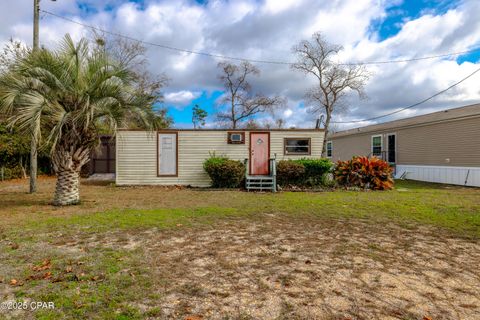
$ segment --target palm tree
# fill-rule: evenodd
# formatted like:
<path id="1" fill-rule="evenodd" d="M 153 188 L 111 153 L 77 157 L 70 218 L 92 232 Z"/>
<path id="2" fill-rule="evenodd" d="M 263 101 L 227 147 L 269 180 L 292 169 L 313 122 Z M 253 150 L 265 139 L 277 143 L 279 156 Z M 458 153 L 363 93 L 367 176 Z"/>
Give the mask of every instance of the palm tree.
<path id="1" fill-rule="evenodd" d="M 151 108 L 156 97 L 143 91 L 136 85 L 134 72 L 109 57 L 105 50 L 94 49 L 85 38 L 76 43 L 67 34 L 56 50 L 41 49 L 17 59 L 9 69 L 0 76 L 0 111 L 9 115 L 9 123 L 37 137 L 40 144 L 49 149 L 57 180 L 53 205 L 68 205 L 78 203 L 80 199 L 79 190 L 80 171 L 83 165 L 89 161 L 90 150 L 99 142 L 98 132 L 107 128 L 113 135 L 117 128 L 122 128 L 133 121 L 145 128 L 154 129 L 160 119 Z"/>

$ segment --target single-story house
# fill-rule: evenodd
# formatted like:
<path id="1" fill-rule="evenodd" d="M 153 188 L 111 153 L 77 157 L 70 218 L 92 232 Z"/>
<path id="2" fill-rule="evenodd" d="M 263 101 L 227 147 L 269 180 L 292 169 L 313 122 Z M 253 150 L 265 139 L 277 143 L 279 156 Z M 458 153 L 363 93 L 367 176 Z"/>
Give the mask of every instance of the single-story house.
<path id="1" fill-rule="evenodd" d="M 382 158 L 395 166 L 395 177 L 431 182 L 473 186 L 480 187 L 480 104 L 467 106 L 389 122 L 336 132 L 329 137 L 327 143 L 327 154 L 333 161 L 350 159 L 354 156 L 376 156 Z"/>
<path id="2" fill-rule="evenodd" d="M 213 154 L 219 156 L 224 155 L 234 160 L 247 161 L 248 177 L 262 179 L 272 188 L 274 184 L 270 178 L 274 171 L 272 167 L 273 160 L 308 158 L 320 158 L 324 136 L 324 129 L 281 129 L 257 130 L 190 129 L 168 129 L 154 132 L 133 130 L 121 130 L 116 133 L 116 184 L 121 185 L 188 185 L 198 187 L 207 187 L 212 183 L 203 168 L 203 162 Z"/>

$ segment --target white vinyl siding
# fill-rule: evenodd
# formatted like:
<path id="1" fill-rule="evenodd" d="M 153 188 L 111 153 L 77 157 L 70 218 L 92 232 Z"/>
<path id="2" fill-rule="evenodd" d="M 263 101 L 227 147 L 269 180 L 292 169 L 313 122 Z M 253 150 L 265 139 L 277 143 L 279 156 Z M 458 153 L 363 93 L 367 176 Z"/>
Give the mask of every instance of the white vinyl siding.
<path id="1" fill-rule="evenodd" d="M 480 168 L 476 167 L 464 167 L 442 166 L 433 166 L 411 165 L 397 165 L 396 170 L 396 178 L 402 177 L 407 179 L 430 182 L 469 186 L 480 187 Z"/>
<path id="2" fill-rule="evenodd" d="M 203 187 L 210 185 L 210 180 L 203 168 L 203 162 L 212 154 L 225 155 L 232 159 L 242 161 L 249 156 L 249 132 L 245 131 L 245 144 L 228 144 L 228 130 L 222 131 L 216 131 L 210 130 L 198 131 L 178 130 L 178 160 L 177 177 L 169 176 L 157 177 L 157 133 L 144 131 L 118 131 L 116 139 L 117 156 L 116 181 L 118 185 L 189 185 Z M 287 131 L 270 131 L 270 156 L 272 157 L 276 154 L 278 160 L 287 159 L 297 159 L 305 157 L 320 158 L 324 133 L 320 131 Z M 283 155 L 284 141 L 285 137 L 298 138 L 311 137 L 311 155 Z"/>

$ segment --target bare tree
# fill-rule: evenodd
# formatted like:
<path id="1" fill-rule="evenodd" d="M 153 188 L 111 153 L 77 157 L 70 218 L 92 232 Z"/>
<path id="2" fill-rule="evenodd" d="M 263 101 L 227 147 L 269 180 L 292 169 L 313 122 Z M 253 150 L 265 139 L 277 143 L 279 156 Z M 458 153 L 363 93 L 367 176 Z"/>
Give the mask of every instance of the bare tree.
<path id="1" fill-rule="evenodd" d="M 277 129 L 283 129 L 285 124 L 285 120 L 282 118 L 277 118 L 275 121 L 275 125 Z"/>
<path id="2" fill-rule="evenodd" d="M 258 93 L 254 95 L 247 79 L 249 75 L 258 76 L 260 72 L 255 66 L 248 62 L 243 62 L 238 65 L 222 62 L 217 65 L 223 73 L 218 77 L 222 82 L 226 90 L 226 94 L 221 102 L 225 109 L 217 113 L 218 120 L 231 123 L 231 128 L 236 129 L 240 123 L 249 119 L 256 114 L 272 111 L 276 108 L 284 104 L 284 99 L 278 96 L 271 98 Z"/>
<path id="3" fill-rule="evenodd" d="M 103 34 L 98 32 L 92 32 L 91 37 L 96 47 L 95 49 L 107 52 L 109 56 L 122 66 L 132 71 L 136 86 L 138 91 L 149 95 L 153 98 L 154 104 L 163 103 L 163 96 L 162 89 L 168 84 L 169 80 L 167 76 L 163 73 L 159 74 L 154 74 L 150 71 L 149 64 L 146 54 L 148 49 L 142 43 L 116 36 L 111 36 L 107 34 Z M 168 116 L 166 109 L 156 106 L 152 106 L 154 109 L 156 126 L 160 128 L 169 127 L 174 120 Z M 126 124 L 132 128 L 142 128 L 141 120 L 133 118 Z"/>
<path id="4" fill-rule="evenodd" d="M 283 129 L 285 124 L 285 120 L 282 118 L 269 118 L 263 120 L 261 127 L 265 129 Z"/>
<path id="5" fill-rule="evenodd" d="M 358 94 L 361 99 L 366 97 L 364 90 L 365 85 L 369 78 L 369 74 L 365 67 L 361 65 L 347 65 L 339 63 L 333 60 L 343 48 L 338 45 L 328 43 L 319 32 L 313 34 L 311 41 L 303 40 L 298 45 L 294 46 L 292 50 L 297 57 L 297 61 L 292 66 L 293 69 L 301 71 L 307 74 L 313 74 L 316 78 L 317 84 L 306 93 L 306 101 L 310 106 L 312 112 L 325 115 L 324 128 L 325 126 L 325 137 L 328 138 L 329 130 L 332 114 L 340 108 L 345 106 L 345 99 L 348 94 L 353 92 Z M 325 156 L 327 139 L 324 139 L 322 150 L 322 156 Z"/>
<path id="6" fill-rule="evenodd" d="M 263 126 L 254 119 L 250 119 L 245 123 L 244 128 L 250 130 L 254 130 L 261 129 Z"/>
<path id="7" fill-rule="evenodd" d="M 0 74 L 5 74 L 3 73 L 8 72 L 11 67 L 17 60 L 27 56 L 27 55 L 31 53 L 31 49 L 21 42 L 16 40 L 10 39 L 8 43 L 3 47 L 2 51 L 0 51 Z"/>

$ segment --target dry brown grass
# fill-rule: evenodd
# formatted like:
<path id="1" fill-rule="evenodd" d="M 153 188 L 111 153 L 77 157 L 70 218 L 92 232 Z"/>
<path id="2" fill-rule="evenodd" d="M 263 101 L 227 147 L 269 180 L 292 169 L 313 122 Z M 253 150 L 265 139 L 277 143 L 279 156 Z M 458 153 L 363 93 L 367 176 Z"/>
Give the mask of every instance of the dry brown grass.
<path id="1" fill-rule="evenodd" d="M 480 243 L 477 236 L 463 237 L 462 230 L 474 231 L 479 206 L 480 190 L 408 184 L 401 186 L 410 190 L 371 194 L 339 192 L 312 194 L 252 194 L 234 191 L 212 191 L 151 187 L 120 188 L 102 185 L 82 185 L 82 205 L 59 209 L 48 205 L 55 180 L 41 179 L 40 192 L 34 196 L 26 194 L 26 182 L 10 182 L 0 185 L 0 217 L 4 223 L 0 232 L 0 301 L 10 299 L 52 299 L 59 308 L 51 313 L 4 312 L 0 315 L 21 319 L 91 318 L 96 319 L 238 319 L 423 319 L 480 319 Z M 155 219 L 156 211 L 146 216 L 139 215 L 144 209 L 213 207 L 215 212 L 234 207 L 238 214 L 218 216 L 208 220 L 184 218 L 166 226 Z M 31 268 L 47 258 L 52 262 L 52 279 L 29 280 L 35 273 Z M 127 221 L 140 220 L 133 226 L 117 226 L 108 219 L 122 219 L 106 211 L 132 208 L 122 213 Z M 445 216 L 457 229 L 443 228 L 436 218 Z M 40 222 L 53 218 L 46 227 L 32 226 L 31 221 Z M 8 281 L 13 278 L 20 280 L 23 286 L 11 286 Z M 81 217 L 68 224 L 62 223 L 72 217 Z M 93 212 L 101 212 L 100 219 Z"/>
<path id="2" fill-rule="evenodd" d="M 144 311 L 159 308 L 163 318 L 183 319 L 194 314 L 209 319 L 421 319 L 425 316 L 435 319 L 480 319 L 480 243 L 441 235 L 434 229 L 422 227 L 412 230 L 403 229 L 393 224 L 381 226 L 355 220 L 319 220 L 312 216 L 295 219 L 282 215 L 261 214 L 254 219 L 226 219 L 212 225 L 201 225 L 173 230 L 147 230 L 142 232 L 112 233 L 98 239 L 78 240 L 55 246 L 66 249 L 103 247 L 118 250 L 142 250 L 144 260 L 142 264 L 149 270 L 155 299 L 140 297 L 130 305 Z"/>

